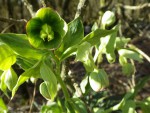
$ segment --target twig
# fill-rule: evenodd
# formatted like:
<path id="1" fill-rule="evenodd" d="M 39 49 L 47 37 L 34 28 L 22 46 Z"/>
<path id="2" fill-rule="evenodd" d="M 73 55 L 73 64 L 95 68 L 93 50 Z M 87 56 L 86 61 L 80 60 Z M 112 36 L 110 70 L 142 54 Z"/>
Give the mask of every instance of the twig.
<path id="1" fill-rule="evenodd" d="M 86 0 L 80 0 L 78 5 L 77 10 L 75 16 L 75 18 L 77 18 L 81 15 L 82 9 L 84 9 L 85 4 Z"/>
<path id="2" fill-rule="evenodd" d="M 5 28 L 1 33 L 3 33 L 12 26 L 15 24 L 13 23 L 11 24 L 6 27 Z"/>
<path id="3" fill-rule="evenodd" d="M 36 80 L 34 86 L 33 96 L 31 102 L 29 113 L 31 113 L 34 101 L 36 92 Z"/>
<path id="4" fill-rule="evenodd" d="M 149 62 L 150 62 L 150 57 L 145 53 L 141 50 L 139 49 L 135 46 L 131 44 L 128 45 L 128 46 L 133 49 L 139 53 Z"/>
<path id="5" fill-rule="evenodd" d="M 40 1 L 44 8 L 45 7 L 46 7 L 45 1 L 44 0 L 40 0 Z"/>
<path id="6" fill-rule="evenodd" d="M 0 21 L 11 23 L 27 23 L 27 20 L 25 19 L 18 19 L 8 18 L 0 17 Z"/>
<path id="7" fill-rule="evenodd" d="M 146 4 L 142 4 L 137 6 L 132 6 L 120 4 L 116 4 L 119 6 L 125 9 L 133 10 L 137 10 L 142 9 L 146 7 L 150 7 L 150 3 L 144 3 Z"/>
<path id="8" fill-rule="evenodd" d="M 26 0 L 22 0 L 22 1 L 29 11 L 32 17 L 34 17 L 35 13 L 34 13 L 32 5 Z"/>

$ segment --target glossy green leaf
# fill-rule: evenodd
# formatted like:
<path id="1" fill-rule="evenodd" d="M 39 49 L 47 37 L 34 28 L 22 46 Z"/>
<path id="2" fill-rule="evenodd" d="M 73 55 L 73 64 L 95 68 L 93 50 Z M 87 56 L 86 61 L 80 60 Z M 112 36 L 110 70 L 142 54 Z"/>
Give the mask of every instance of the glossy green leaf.
<path id="1" fill-rule="evenodd" d="M 21 85 L 27 80 L 31 77 L 35 78 L 39 78 L 40 76 L 40 62 L 37 62 L 35 65 L 27 70 L 19 76 L 17 83 L 13 89 L 12 92 L 12 99 L 18 89 L 20 85 Z"/>
<path id="2" fill-rule="evenodd" d="M 37 50 L 32 47 L 29 43 L 26 35 L 24 34 L 18 34 L 9 33 L 5 34 L 0 34 L 0 40 L 9 46 L 17 55 L 27 58 L 40 59 L 42 56 L 42 54 L 40 50 Z"/>
<path id="3" fill-rule="evenodd" d="M 92 46 L 100 43 L 100 38 L 103 37 L 104 37 L 113 33 L 113 32 L 117 32 L 114 30 L 108 30 L 98 29 L 94 31 L 89 34 L 83 38 L 82 43 L 86 41 L 90 43 Z"/>
<path id="4" fill-rule="evenodd" d="M 86 91 L 86 87 L 88 83 L 88 76 L 87 76 L 81 81 L 80 86 L 80 87 L 82 91 L 82 93 L 85 93 Z"/>
<path id="5" fill-rule="evenodd" d="M 65 50 L 70 47 L 76 45 L 78 45 L 83 38 L 84 36 L 84 30 L 82 22 L 80 19 L 81 18 L 76 18 L 75 20 L 71 21 L 68 25 L 68 31 L 63 40 L 64 47 L 64 51 Z"/>
<path id="6" fill-rule="evenodd" d="M 15 86 L 17 82 L 18 78 L 17 74 L 15 72 L 11 67 L 9 70 L 5 71 L 5 81 L 4 81 L 9 90 L 12 91 L 12 90 Z"/>
<path id="7" fill-rule="evenodd" d="M 36 47 L 34 48 L 47 49 L 54 49 L 58 48 L 58 47 L 62 41 L 62 40 L 68 29 L 66 22 L 61 18 L 59 14 L 50 8 L 48 7 L 44 8 L 42 8 L 38 10 L 35 16 L 35 17 L 28 21 L 26 28 L 27 34 L 30 42 L 32 46 Z"/>
<path id="8" fill-rule="evenodd" d="M 102 90 L 109 85 L 108 75 L 106 73 L 103 69 L 98 70 L 96 69 L 92 72 L 91 73 L 89 77 L 89 82 L 92 89 L 97 92 Z"/>
<path id="9" fill-rule="evenodd" d="M 11 47 L 10 49 L 6 44 L 0 42 L 0 70 L 6 70 L 10 68 L 16 61 L 16 56 L 12 50 L 11 51 Z"/>
<path id="10" fill-rule="evenodd" d="M 134 101 L 132 100 L 129 100 L 125 101 L 125 104 L 122 108 L 122 113 L 136 113 L 135 108 L 136 106 Z"/>
<path id="11" fill-rule="evenodd" d="M 40 68 L 40 73 L 42 78 L 46 83 L 48 89 L 48 93 L 50 94 L 52 101 L 54 99 L 57 93 L 57 80 L 55 75 L 50 67 L 51 66 L 49 66 L 43 61 Z"/>
<path id="12" fill-rule="evenodd" d="M 45 97 L 47 99 L 51 99 L 51 97 L 49 93 L 48 88 L 46 84 L 46 82 L 44 82 L 40 84 L 40 86 L 39 90 L 43 97 Z"/>
<path id="13" fill-rule="evenodd" d="M 9 110 L 8 109 L 2 98 L 0 96 L 0 111 L 1 113 L 5 113 Z"/>
<path id="14" fill-rule="evenodd" d="M 130 59 L 136 60 L 140 62 L 142 62 L 142 57 L 140 56 L 141 55 L 136 52 L 132 50 L 126 49 L 119 49 L 118 51 L 119 55 Z"/>

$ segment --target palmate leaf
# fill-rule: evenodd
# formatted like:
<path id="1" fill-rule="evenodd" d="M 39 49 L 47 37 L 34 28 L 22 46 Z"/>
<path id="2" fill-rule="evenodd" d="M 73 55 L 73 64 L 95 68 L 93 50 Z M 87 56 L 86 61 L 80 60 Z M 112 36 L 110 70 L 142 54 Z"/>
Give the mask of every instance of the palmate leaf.
<path id="1" fill-rule="evenodd" d="M 24 34 L 18 34 L 9 33 L 5 34 L 0 34 L 0 40 L 4 43 L 8 45 L 16 54 L 26 58 L 40 59 L 42 56 L 42 52 L 39 50 L 33 48 L 29 43 L 26 35 Z"/>
<path id="2" fill-rule="evenodd" d="M 0 42 L 0 70 L 6 70 L 10 68 L 16 61 L 16 56 L 12 50 L 13 49 L 9 48 L 6 44 Z"/>

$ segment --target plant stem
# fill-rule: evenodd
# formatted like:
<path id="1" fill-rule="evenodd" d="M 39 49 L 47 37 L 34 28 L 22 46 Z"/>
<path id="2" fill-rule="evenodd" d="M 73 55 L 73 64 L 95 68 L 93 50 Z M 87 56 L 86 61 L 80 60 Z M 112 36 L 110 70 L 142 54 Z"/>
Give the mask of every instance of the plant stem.
<path id="1" fill-rule="evenodd" d="M 66 86 L 62 80 L 63 79 L 59 76 L 61 75 L 56 75 L 58 81 L 61 86 L 63 92 L 66 100 L 69 100 L 70 96 L 66 87 Z"/>

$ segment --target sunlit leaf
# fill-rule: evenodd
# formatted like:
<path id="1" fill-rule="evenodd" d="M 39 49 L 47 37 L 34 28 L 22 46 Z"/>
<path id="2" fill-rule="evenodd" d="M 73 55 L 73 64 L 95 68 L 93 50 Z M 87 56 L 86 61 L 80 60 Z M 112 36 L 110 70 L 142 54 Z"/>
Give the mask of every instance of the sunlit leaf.
<path id="1" fill-rule="evenodd" d="M 18 77 L 14 70 L 11 68 L 9 70 L 5 71 L 5 83 L 10 91 L 12 91 L 12 90 L 16 84 L 17 82 Z"/>
<path id="2" fill-rule="evenodd" d="M 51 99 L 51 97 L 49 93 L 48 88 L 46 84 L 46 82 L 44 82 L 40 84 L 40 89 L 39 87 L 40 92 L 44 98 L 45 97 L 47 99 Z"/>
<path id="3" fill-rule="evenodd" d="M 141 55 L 136 52 L 128 49 L 119 49 L 118 51 L 119 55 L 130 59 L 136 60 L 140 62 L 142 62 L 142 57 L 140 56 Z"/>
<path id="4" fill-rule="evenodd" d="M 24 34 L 18 34 L 8 33 L 6 34 L 0 34 L 0 40 L 6 44 L 14 51 L 15 51 L 16 54 L 26 58 L 40 59 L 42 56 L 42 52 L 39 50 L 34 49 L 29 43 L 26 35 Z"/>
<path id="5" fill-rule="evenodd" d="M 10 49 L 6 44 L 0 42 L 0 70 L 6 70 L 10 68 L 16 61 L 16 56 L 12 50 L 11 51 L 11 47 Z"/>
<path id="6" fill-rule="evenodd" d="M 96 29 L 96 30 L 87 35 L 83 38 L 82 42 L 86 42 L 85 41 L 89 42 L 92 46 L 100 43 L 100 38 L 103 37 L 107 36 L 108 35 L 114 33 L 112 32 L 117 32 L 114 30 L 106 30 L 100 29 Z"/>
<path id="7" fill-rule="evenodd" d="M 8 109 L 2 98 L 0 96 L 0 111 L 1 113 L 5 113 L 9 110 Z"/>

